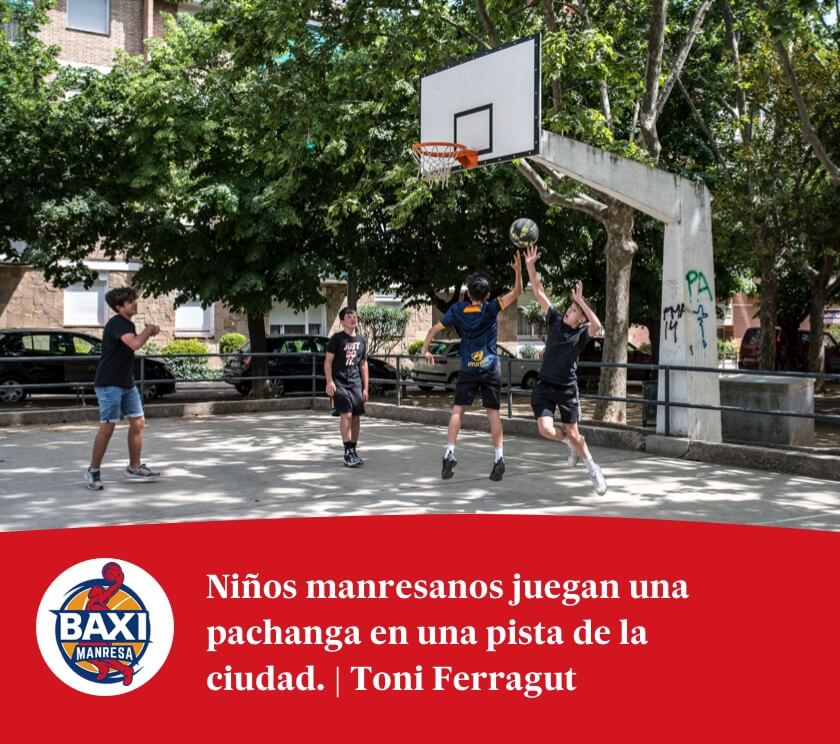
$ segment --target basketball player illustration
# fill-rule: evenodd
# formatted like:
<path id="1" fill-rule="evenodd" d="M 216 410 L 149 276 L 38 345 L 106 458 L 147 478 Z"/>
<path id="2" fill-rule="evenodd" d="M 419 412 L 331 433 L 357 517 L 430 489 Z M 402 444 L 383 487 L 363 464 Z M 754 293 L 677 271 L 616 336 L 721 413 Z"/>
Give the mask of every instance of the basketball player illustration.
<path id="1" fill-rule="evenodd" d="M 90 588 L 85 608 L 88 611 L 98 611 L 105 612 L 109 610 L 108 602 L 121 588 L 124 578 L 123 573 L 119 565 L 113 562 L 108 562 L 102 569 L 103 579 L 112 582 L 108 588 L 97 585 Z M 121 672 L 123 676 L 123 684 L 127 686 L 133 681 L 133 670 L 129 665 L 114 659 L 89 660 L 97 669 L 97 681 L 103 681 L 109 672 L 109 668 Z M 110 645 L 105 642 L 81 642 L 80 645 L 87 646 L 97 646 Z"/>

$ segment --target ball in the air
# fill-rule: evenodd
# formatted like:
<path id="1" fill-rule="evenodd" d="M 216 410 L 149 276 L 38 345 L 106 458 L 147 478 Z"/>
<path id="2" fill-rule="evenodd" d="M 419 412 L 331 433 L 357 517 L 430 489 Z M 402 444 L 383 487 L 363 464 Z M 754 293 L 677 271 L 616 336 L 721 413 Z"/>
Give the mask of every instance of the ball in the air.
<path id="1" fill-rule="evenodd" d="M 512 223 L 509 234 L 511 240 L 514 245 L 519 248 L 526 248 L 536 244 L 539 238 L 539 231 L 535 222 L 528 218 L 519 218 Z"/>
<path id="2" fill-rule="evenodd" d="M 123 580 L 123 573 L 121 567 L 116 562 L 108 562 L 103 566 L 102 573 L 103 578 L 113 583 L 120 582 Z"/>

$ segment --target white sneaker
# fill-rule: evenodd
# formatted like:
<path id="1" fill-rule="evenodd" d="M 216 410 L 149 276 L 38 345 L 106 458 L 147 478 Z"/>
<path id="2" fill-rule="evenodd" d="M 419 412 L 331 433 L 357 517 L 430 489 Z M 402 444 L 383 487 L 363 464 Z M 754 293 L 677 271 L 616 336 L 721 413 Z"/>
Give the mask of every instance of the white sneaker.
<path id="1" fill-rule="evenodd" d="M 84 471 L 84 479 L 89 490 L 102 490 L 104 487 L 101 480 L 100 471 L 92 471 L 88 469 Z"/>
<path id="2" fill-rule="evenodd" d="M 574 467 L 579 463 L 580 459 L 575 453 L 572 447 L 567 443 L 567 447 L 569 447 L 569 454 L 567 459 L 567 463 L 569 467 Z"/>
<path id="3" fill-rule="evenodd" d="M 601 469 L 598 465 L 594 465 L 592 469 L 588 473 L 590 479 L 597 494 L 600 495 L 604 495 L 607 490 L 607 484 Z"/>

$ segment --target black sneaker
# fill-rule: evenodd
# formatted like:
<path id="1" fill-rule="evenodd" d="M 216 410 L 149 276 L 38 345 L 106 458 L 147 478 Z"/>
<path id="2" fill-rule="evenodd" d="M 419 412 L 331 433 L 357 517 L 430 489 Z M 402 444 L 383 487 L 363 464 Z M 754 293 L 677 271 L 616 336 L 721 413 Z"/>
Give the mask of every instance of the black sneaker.
<path id="1" fill-rule="evenodd" d="M 364 462 L 358 455 L 355 449 L 354 448 L 353 453 L 353 454 L 357 461 L 357 466 L 361 466 L 365 463 Z"/>
<path id="2" fill-rule="evenodd" d="M 454 473 L 454 469 L 457 465 L 457 461 L 452 454 L 449 454 L 444 456 L 442 463 L 442 469 L 441 476 L 444 480 L 453 478 Z"/>
<path id="3" fill-rule="evenodd" d="M 504 475 L 506 469 L 505 464 L 503 458 L 496 461 L 489 477 L 493 481 L 501 481 Z"/>
<path id="4" fill-rule="evenodd" d="M 84 479 L 89 490 L 102 490 L 104 487 L 101 478 L 100 471 L 92 471 L 88 469 L 84 471 Z"/>
<path id="5" fill-rule="evenodd" d="M 349 450 L 345 452 L 343 462 L 346 467 L 354 468 L 360 465 L 362 463 L 356 454 L 353 451 Z"/>

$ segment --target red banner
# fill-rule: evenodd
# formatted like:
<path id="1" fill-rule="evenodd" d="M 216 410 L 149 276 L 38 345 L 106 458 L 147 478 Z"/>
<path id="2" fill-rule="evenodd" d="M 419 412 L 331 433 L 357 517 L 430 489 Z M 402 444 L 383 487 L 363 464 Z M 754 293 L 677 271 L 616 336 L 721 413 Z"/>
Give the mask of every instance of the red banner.
<path id="1" fill-rule="evenodd" d="M 836 533 L 708 524 L 593 518 L 470 515 L 267 520 L 21 532 L 0 535 L 7 592 L 2 624 L 7 660 L 3 699 L 5 741 L 175 740 L 187 736 L 196 741 L 590 741 L 822 741 L 836 738 L 834 670 L 840 660 L 837 589 L 840 572 L 840 537 Z"/>

